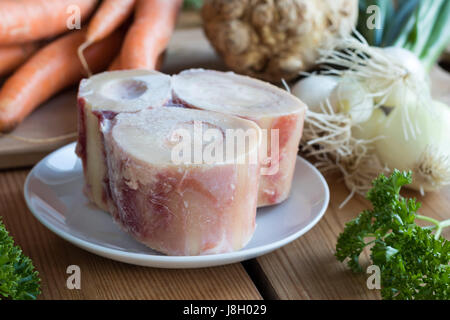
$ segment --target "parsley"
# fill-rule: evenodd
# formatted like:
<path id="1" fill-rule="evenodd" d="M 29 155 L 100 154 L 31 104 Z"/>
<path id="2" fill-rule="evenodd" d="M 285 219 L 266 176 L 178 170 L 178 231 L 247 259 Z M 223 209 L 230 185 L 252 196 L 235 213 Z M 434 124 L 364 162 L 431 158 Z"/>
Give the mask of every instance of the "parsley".
<path id="1" fill-rule="evenodd" d="M 27 257 L 23 255 L 22 251 L 19 247 L 14 245 L 14 241 L 9 235 L 0 219 L 0 300 L 3 298 L 16 300 L 35 299 L 40 292 L 40 280 L 31 260 Z"/>
<path id="2" fill-rule="evenodd" d="M 443 228 L 450 226 L 450 220 L 440 222 L 434 219 L 417 214 L 420 204 L 414 199 L 407 199 L 400 196 L 400 188 L 412 182 L 412 172 L 401 172 L 396 169 L 390 177 L 381 175 L 373 181 L 373 188 L 368 192 L 367 199 L 371 201 L 374 209 L 363 211 L 359 216 L 347 223 L 344 230 L 339 236 L 336 247 L 336 257 L 340 261 L 348 260 L 348 265 L 354 272 L 363 271 L 359 261 L 359 256 L 366 246 L 370 246 L 372 263 L 380 268 L 381 274 L 381 294 L 384 299 L 450 299 L 450 267 L 449 263 L 450 255 L 450 243 L 440 235 Z M 416 218 L 432 223 L 433 227 L 421 227 L 415 223 Z M 436 234 L 431 234 L 434 229 Z"/>

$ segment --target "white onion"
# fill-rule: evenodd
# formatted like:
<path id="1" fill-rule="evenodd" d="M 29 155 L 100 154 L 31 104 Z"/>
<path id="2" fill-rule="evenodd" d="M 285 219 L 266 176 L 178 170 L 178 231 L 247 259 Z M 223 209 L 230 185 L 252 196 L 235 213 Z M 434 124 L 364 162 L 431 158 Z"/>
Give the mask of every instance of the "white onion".
<path id="1" fill-rule="evenodd" d="M 394 60 L 398 64 L 403 66 L 410 74 L 417 78 L 422 80 L 426 80 L 427 74 L 422 63 L 414 53 L 406 49 L 398 47 L 386 47 L 381 49 L 389 58 Z"/>
<path id="2" fill-rule="evenodd" d="M 330 95 L 330 103 L 337 112 L 349 114 L 351 117 L 354 124 L 362 123 L 366 121 L 371 117 L 374 107 L 374 102 L 367 88 L 359 82 L 349 78 L 343 77 L 338 83 Z"/>
<path id="3" fill-rule="evenodd" d="M 420 89 L 411 87 L 411 83 L 421 83 L 419 88 L 424 88 L 428 82 L 428 77 L 423 65 L 415 54 L 410 51 L 403 48 L 395 47 L 387 47 L 385 48 L 379 49 L 384 53 L 386 57 L 390 59 L 395 63 L 403 67 L 407 73 L 401 80 L 393 84 L 388 95 L 387 96 L 376 99 L 376 103 L 382 102 L 384 106 L 393 107 L 401 106 L 403 105 L 412 103 L 418 100 L 418 92 L 414 91 Z M 405 83 L 409 82 L 409 85 Z"/>
<path id="4" fill-rule="evenodd" d="M 416 93 L 402 83 L 398 82 L 391 87 L 391 91 L 387 95 L 382 97 L 378 97 L 374 99 L 375 103 L 380 103 L 384 106 L 394 108 L 398 106 L 409 105 L 416 103 L 419 99 Z"/>
<path id="5" fill-rule="evenodd" d="M 299 81 L 291 88 L 291 93 L 296 96 L 306 104 L 311 111 L 316 112 L 321 112 L 321 104 L 325 102 L 327 98 L 328 98 L 338 82 L 338 78 L 333 76 L 317 75 L 312 75 Z"/>
<path id="6" fill-rule="evenodd" d="M 381 162 L 391 169 L 408 170 L 413 170 L 413 182 L 412 187 L 423 191 L 429 191 L 437 189 L 449 183 L 450 175 L 450 108 L 443 103 L 433 102 L 432 113 L 426 108 L 417 107 L 415 104 L 396 108 L 391 112 L 381 129 L 380 132 L 385 138 L 375 142 L 376 152 Z M 410 125 L 415 129 L 415 137 L 408 131 Z M 407 118 L 412 119 L 410 124 L 404 123 Z"/>
<path id="7" fill-rule="evenodd" d="M 352 136 L 357 139 L 364 140 L 368 141 L 382 136 L 381 128 L 383 127 L 386 120 L 386 116 L 383 110 L 377 107 L 373 112 L 370 118 L 365 122 L 359 124 L 359 125 L 352 127 Z"/>
<path id="8" fill-rule="evenodd" d="M 305 118 L 304 142 L 307 147 L 315 144 L 320 147 L 310 148 L 310 152 L 321 164 L 324 169 L 338 168 L 344 175 L 346 184 L 353 193 L 365 194 L 370 187 L 375 174 L 391 169 L 413 170 L 414 187 L 422 191 L 437 189 L 450 184 L 450 109 L 446 106 L 432 101 L 430 90 L 430 81 L 423 65 L 413 53 L 401 48 L 379 48 L 369 46 L 366 42 L 350 37 L 336 39 L 335 46 L 321 50 L 321 56 L 317 63 L 327 65 L 325 73 L 338 77 L 337 83 L 329 94 L 326 84 L 317 83 L 301 87 L 298 94 L 305 101 L 316 86 L 322 90 L 320 99 L 313 95 L 315 101 L 322 101 L 326 95 L 334 112 L 327 114 L 316 113 Z M 387 117 L 380 105 L 393 108 Z"/>

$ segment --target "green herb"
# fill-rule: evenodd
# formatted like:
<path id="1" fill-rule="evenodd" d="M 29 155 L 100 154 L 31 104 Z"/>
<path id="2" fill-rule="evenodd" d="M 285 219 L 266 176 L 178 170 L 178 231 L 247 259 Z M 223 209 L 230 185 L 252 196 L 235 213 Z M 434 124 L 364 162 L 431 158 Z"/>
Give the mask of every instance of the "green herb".
<path id="1" fill-rule="evenodd" d="M 450 299 L 450 242 L 440 236 L 443 228 L 450 226 L 450 220 L 440 222 L 434 219 L 417 214 L 420 204 L 414 199 L 407 199 L 400 196 L 401 187 L 412 182 L 411 173 L 401 172 L 396 169 L 390 177 L 380 175 L 373 183 L 373 187 L 366 196 L 373 206 L 372 210 L 363 211 L 358 217 L 346 224 L 344 232 L 340 234 L 336 247 L 336 257 L 342 262 L 347 259 L 349 267 L 355 272 L 363 270 L 359 262 L 359 257 L 364 248 L 370 247 L 372 263 L 380 268 L 381 274 L 381 295 L 385 299 Z M 416 218 L 432 223 L 432 227 L 420 227 L 415 222 Z M 434 229 L 436 234 L 431 234 Z"/>
<path id="2" fill-rule="evenodd" d="M 12 237 L 10 237 L 2 221 L 0 219 L 0 300 L 3 298 L 18 300 L 35 299 L 40 292 L 40 280 L 31 260 L 23 254 L 22 250 L 17 246 L 15 246 Z"/>
<path id="3" fill-rule="evenodd" d="M 360 0 L 359 5 L 359 16 L 357 29 L 363 35 L 370 45 L 382 47 L 393 46 L 401 47 L 409 50 L 416 54 L 424 65 L 425 69 L 429 71 L 436 62 L 440 55 L 450 42 L 450 1 L 446 0 L 401 0 L 397 1 L 389 0 Z M 379 16 L 377 17 L 380 21 L 379 26 L 382 28 L 371 28 L 367 26 L 367 21 L 375 12 L 367 12 L 368 7 L 375 4 L 378 8 Z"/>
<path id="4" fill-rule="evenodd" d="M 203 4 L 203 0 L 184 0 L 183 7 L 186 9 L 199 9 L 201 8 Z"/>

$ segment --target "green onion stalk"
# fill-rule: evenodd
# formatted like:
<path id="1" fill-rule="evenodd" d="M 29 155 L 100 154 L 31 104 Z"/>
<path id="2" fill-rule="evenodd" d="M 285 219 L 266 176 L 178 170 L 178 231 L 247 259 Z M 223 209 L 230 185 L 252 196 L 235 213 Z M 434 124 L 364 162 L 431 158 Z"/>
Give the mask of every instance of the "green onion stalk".
<path id="1" fill-rule="evenodd" d="M 369 45 L 379 47 L 389 47 L 391 46 L 404 48 L 414 53 L 422 63 L 428 73 L 435 64 L 444 50 L 450 43 L 450 1 L 446 0 L 400 0 L 396 1 L 390 0 L 359 0 L 359 16 L 357 29 L 367 41 Z M 367 21 L 375 13 L 366 9 L 373 5 L 377 6 L 379 14 L 374 18 L 379 20 L 375 29 L 368 26 Z"/>

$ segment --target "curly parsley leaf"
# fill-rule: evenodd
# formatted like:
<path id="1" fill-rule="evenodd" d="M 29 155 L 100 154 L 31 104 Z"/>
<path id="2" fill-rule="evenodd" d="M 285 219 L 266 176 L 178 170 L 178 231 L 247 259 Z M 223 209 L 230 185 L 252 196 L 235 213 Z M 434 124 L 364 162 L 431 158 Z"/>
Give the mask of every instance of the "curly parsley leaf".
<path id="1" fill-rule="evenodd" d="M 403 300 L 420 299 L 435 299 L 446 300 L 450 299 L 449 277 L 450 273 L 449 265 L 450 251 L 450 242 L 442 238 L 436 240 L 431 233 L 431 231 L 418 226 L 414 226 L 401 233 L 392 232 L 392 236 L 386 238 L 384 242 L 376 243 L 372 249 L 372 260 L 374 264 L 380 266 L 382 291 L 381 292 L 383 298 L 388 299 L 399 299 Z M 393 248 L 396 252 L 391 255 L 384 254 L 387 248 Z"/>
<path id="2" fill-rule="evenodd" d="M 348 266 L 355 272 L 363 270 L 359 262 L 360 255 L 366 247 L 370 246 L 372 263 L 380 267 L 381 274 L 382 297 L 386 299 L 446 299 L 450 298 L 449 288 L 450 262 L 450 242 L 438 235 L 434 237 L 430 229 L 420 227 L 415 223 L 415 219 L 422 217 L 416 214 L 421 205 L 414 199 L 406 199 L 400 196 L 401 187 L 412 182 L 411 172 L 401 172 L 396 169 L 390 177 L 380 175 L 373 183 L 373 187 L 366 196 L 371 202 L 374 209 L 363 211 L 359 216 L 347 223 L 343 232 L 339 236 L 336 247 L 336 257 L 342 262 L 348 259 Z"/>
<path id="3" fill-rule="evenodd" d="M 8 233 L 0 219 L 0 300 L 3 298 L 18 300 L 36 299 L 37 295 L 40 294 L 40 280 L 31 260 L 23 254 L 22 250 L 17 246 L 15 246 L 12 238 Z"/>

